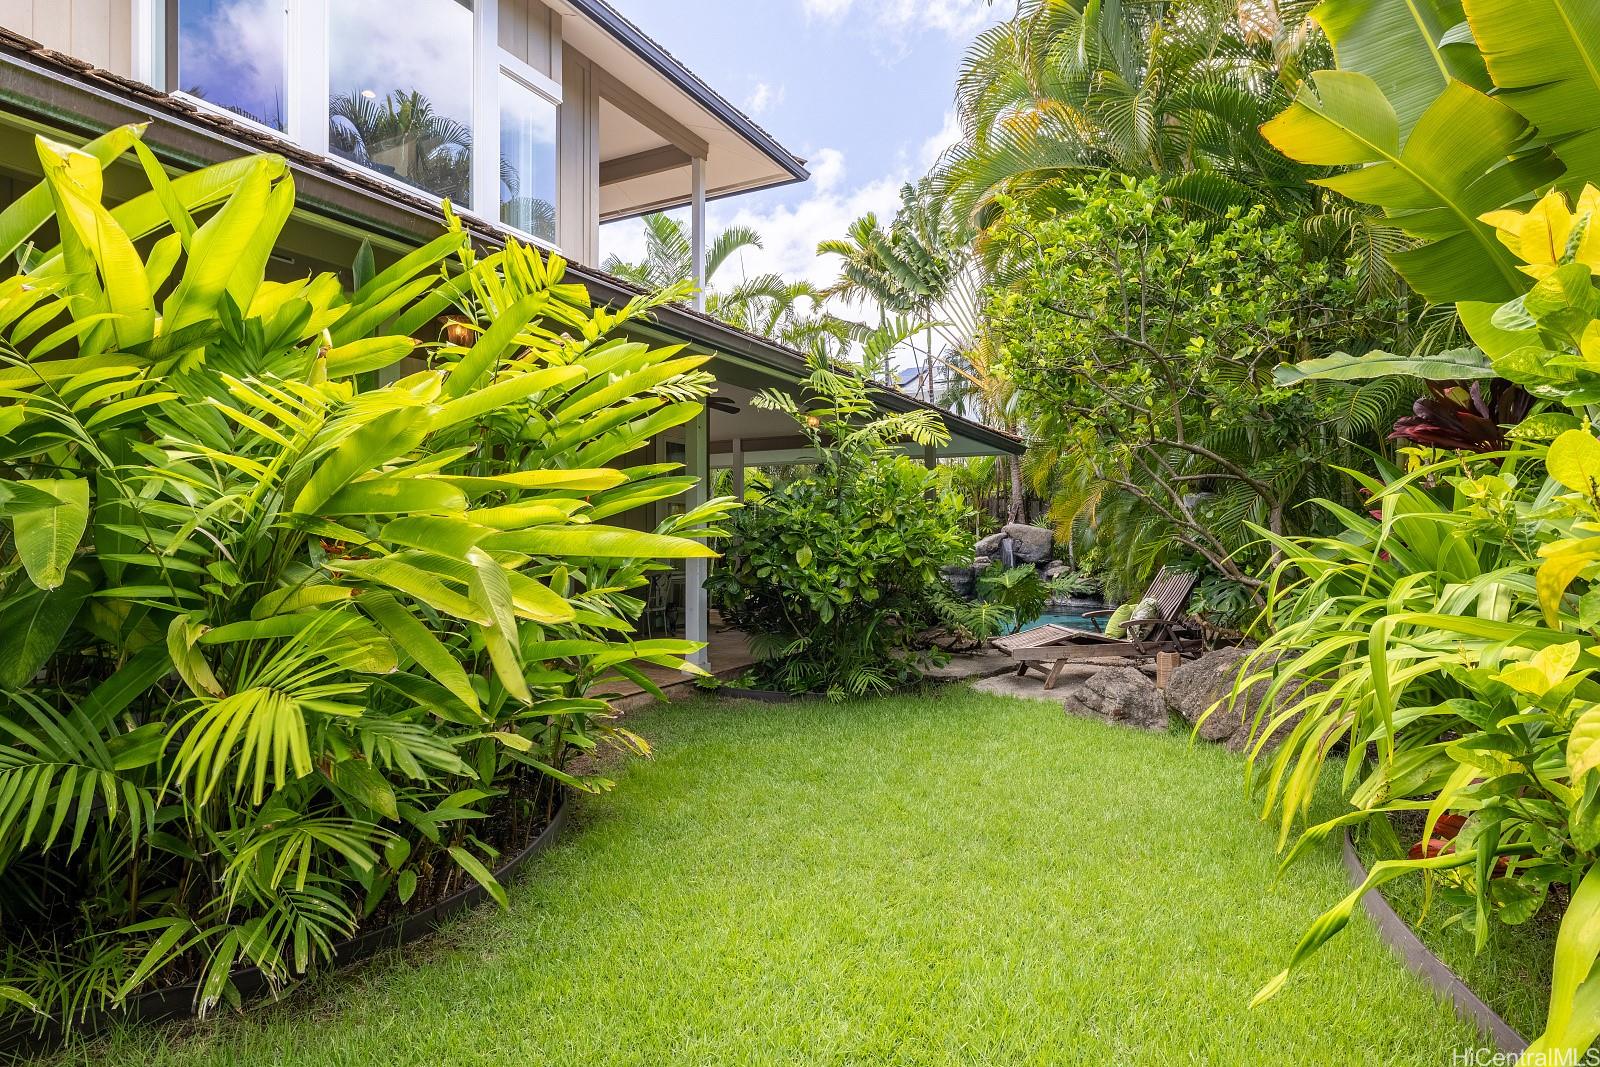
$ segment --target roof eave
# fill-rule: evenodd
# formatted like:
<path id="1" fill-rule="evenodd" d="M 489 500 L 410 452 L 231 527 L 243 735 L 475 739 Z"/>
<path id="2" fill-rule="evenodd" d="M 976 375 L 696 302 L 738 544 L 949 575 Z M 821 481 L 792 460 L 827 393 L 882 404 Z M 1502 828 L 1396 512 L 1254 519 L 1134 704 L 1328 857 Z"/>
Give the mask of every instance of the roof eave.
<path id="1" fill-rule="evenodd" d="M 725 99 L 658 44 L 603 0 L 566 0 L 570 5 L 605 31 L 766 156 L 789 175 L 789 181 L 806 181 L 810 175 L 802 160 L 781 146 L 773 137 Z M 782 180 L 773 185 L 789 184 Z"/>

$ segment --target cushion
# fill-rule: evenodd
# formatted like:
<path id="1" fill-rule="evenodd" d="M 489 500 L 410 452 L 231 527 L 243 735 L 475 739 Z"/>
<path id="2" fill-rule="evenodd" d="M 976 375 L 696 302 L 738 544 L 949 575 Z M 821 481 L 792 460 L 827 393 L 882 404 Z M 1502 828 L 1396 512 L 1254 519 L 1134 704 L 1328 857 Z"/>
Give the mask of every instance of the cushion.
<path id="1" fill-rule="evenodd" d="M 1117 640 L 1126 638 L 1126 624 L 1133 616 L 1135 611 L 1138 606 L 1132 602 L 1125 602 L 1114 610 L 1113 614 L 1107 620 L 1104 633 L 1107 637 Z"/>
<path id="2" fill-rule="evenodd" d="M 1138 621 L 1153 620 L 1159 618 L 1159 603 L 1153 598 L 1147 597 L 1139 602 L 1132 614 L 1130 621 Z"/>

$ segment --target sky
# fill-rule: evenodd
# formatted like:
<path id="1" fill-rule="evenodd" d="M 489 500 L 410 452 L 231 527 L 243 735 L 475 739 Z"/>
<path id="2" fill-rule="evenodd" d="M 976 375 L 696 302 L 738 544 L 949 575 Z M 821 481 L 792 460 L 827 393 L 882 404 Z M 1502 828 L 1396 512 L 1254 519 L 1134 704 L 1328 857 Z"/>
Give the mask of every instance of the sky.
<path id="1" fill-rule="evenodd" d="M 883 0 L 612 0 L 614 6 L 807 163 L 813 177 L 806 183 L 714 202 L 708 206 L 708 227 L 713 233 L 730 225 L 750 225 L 764 236 L 765 248 L 747 251 L 723 270 L 750 275 L 771 271 L 826 284 L 837 275 L 837 259 L 815 256 L 818 241 L 843 236 L 851 221 L 871 210 L 892 218 L 903 182 L 920 177 L 957 136 L 952 94 L 962 54 L 981 28 L 1011 15 L 1015 5 L 1005 0 Z M 644 243 L 638 222 L 622 222 L 601 227 L 601 253 L 637 259 Z"/>

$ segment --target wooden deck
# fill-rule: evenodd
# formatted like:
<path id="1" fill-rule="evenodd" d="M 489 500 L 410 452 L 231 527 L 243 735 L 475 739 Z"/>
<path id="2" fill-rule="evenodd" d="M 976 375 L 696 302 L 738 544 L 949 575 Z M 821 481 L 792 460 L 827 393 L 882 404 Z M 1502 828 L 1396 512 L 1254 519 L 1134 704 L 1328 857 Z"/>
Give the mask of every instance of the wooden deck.
<path id="1" fill-rule="evenodd" d="M 740 631 L 723 627 L 714 614 L 708 649 L 710 662 L 708 669 L 713 676 L 725 680 L 736 677 L 754 664 L 755 658 L 750 651 L 747 635 Z M 641 673 L 662 688 L 670 699 L 681 699 L 693 693 L 695 676 L 650 664 L 636 664 Z M 652 702 L 654 698 L 632 681 L 619 679 L 598 689 L 617 695 L 613 702 L 619 711 L 628 711 Z"/>

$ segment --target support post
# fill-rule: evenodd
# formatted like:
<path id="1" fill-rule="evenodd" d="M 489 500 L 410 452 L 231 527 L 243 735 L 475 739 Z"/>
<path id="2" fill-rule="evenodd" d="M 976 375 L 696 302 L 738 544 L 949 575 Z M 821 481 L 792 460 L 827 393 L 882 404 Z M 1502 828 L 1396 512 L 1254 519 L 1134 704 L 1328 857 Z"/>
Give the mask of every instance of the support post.
<path id="1" fill-rule="evenodd" d="M 695 478 L 697 483 L 686 494 L 686 507 L 693 511 L 708 500 L 710 472 L 709 455 L 709 409 L 703 406 L 701 412 L 685 426 L 685 453 L 686 473 Z M 709 561 L 703 558 L 685 560 L 685 638 L 691 642 L 704 643 L 709 642 L 709 605 L 705 587 L 709 572 Z M 709 669 L 710 664 L 709 649 L 705 648 L 687 658 L 696 665 Z"/>
<path id="2" fill-rule="evenodd" d="M 743 503 L 745 493 L 745 465 L 743 443 L 742 438 L 732 438 L 732 488 L 734 497 Z"/>
<path id="3" fill-rule="evenodd" d="M 696 290 L 692 304 L 696 310 L 704 312 L 706 308 L 706 201 L 705 159 L 696 157 L 691 163 L 692 196 L 691 217 L 691 233 L 693 268 L 693 281 Z"/>

